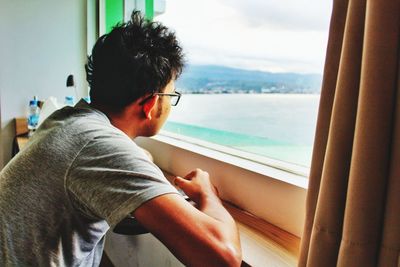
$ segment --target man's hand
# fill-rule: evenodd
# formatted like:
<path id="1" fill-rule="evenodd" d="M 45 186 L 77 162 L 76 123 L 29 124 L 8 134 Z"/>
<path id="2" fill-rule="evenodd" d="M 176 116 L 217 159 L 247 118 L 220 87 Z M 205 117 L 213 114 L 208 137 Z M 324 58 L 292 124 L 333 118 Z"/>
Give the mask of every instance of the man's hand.
<path id="1" fill-rule="evenodd" d="M 216 187 L 212 185 L 208 173 L 200 169 L 196 169 L 185 176 L 184 178 L 180 177 L 175 177 L 174 184 L 184 191 L 187 196 L 198 205 L 201 210 L 208 198 L 213 198 L 214 200 L 219 201 L 218 194 Z"/>

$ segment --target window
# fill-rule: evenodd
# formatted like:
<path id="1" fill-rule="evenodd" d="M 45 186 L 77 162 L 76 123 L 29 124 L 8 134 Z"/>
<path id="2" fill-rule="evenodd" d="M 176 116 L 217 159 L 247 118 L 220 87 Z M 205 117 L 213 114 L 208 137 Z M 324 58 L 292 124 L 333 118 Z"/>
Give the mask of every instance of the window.
<path id="1" fill-rule="evenodd" d="M 164 128 L 164 134 L 172 133 L 183 140 L 205 143 L 214 148 L 227 147 L 231 153 L 251 158 L 264 159 L 269 158 L 288 163 L 308 168 L 310 164 L 327 38 L 327 34 L 332 1 L 304 0 L 279 1 L 273 0 L 251 0 L 245 1 L 233 0 L 167 0 L 164 14 L 155 17 L 155 21 L 160 21 L 176 31 L 187 55 L 188 64 L 176 86 L 183 94 L 178 106 L 173 108 L 169 119 Z"/>

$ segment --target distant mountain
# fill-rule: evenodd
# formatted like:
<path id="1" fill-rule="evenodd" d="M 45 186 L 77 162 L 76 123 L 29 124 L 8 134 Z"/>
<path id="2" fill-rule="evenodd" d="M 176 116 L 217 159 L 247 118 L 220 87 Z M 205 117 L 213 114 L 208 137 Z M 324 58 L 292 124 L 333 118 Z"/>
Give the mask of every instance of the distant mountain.
<path id="1" fill-rule="evenodd" d="M 281 73 L 276 73 L 248 70 L 212 65 L 188 65 L 177 82 L 177 88 L 187 93 L 319 93 L 321 86 L 322 76 L 318 74 Z"/>

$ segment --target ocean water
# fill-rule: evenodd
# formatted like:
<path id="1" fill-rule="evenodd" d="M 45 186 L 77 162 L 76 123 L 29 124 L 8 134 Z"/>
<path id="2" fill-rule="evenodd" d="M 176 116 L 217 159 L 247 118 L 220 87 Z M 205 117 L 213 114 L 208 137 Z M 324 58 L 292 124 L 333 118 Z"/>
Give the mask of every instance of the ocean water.
<path id="1" fill-rule="evenodd" d="M 319 100 L 319 95 L 287 94 L 192 94 L 184 94 L 177 107 L 173 107 L 169 118 L 163 130 L 165 130 L 214 143 L 288 162 L 304 166 L 310 166 L 313 141 L 314 139 Z"/>

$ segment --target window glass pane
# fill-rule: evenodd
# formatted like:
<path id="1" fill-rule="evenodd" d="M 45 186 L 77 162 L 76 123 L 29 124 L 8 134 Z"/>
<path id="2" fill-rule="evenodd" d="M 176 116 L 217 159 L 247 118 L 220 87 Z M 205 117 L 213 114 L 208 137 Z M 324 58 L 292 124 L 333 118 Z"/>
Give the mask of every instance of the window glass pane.
<path id="1" fill-rule="evenodd" d="M 164 129 L 171 132 L 252 153 L 308 167 L 310 164 L 321 85 L 332 0 L 326 0 L 201 0 L 167 0 L 165 13 L 154 18 L 175 30 L 186 52 L 188 64 L 182 75 L 176 83 L 177 90 L 183 93 L 179 104 L 173 108 L 169 119 Z"/>

